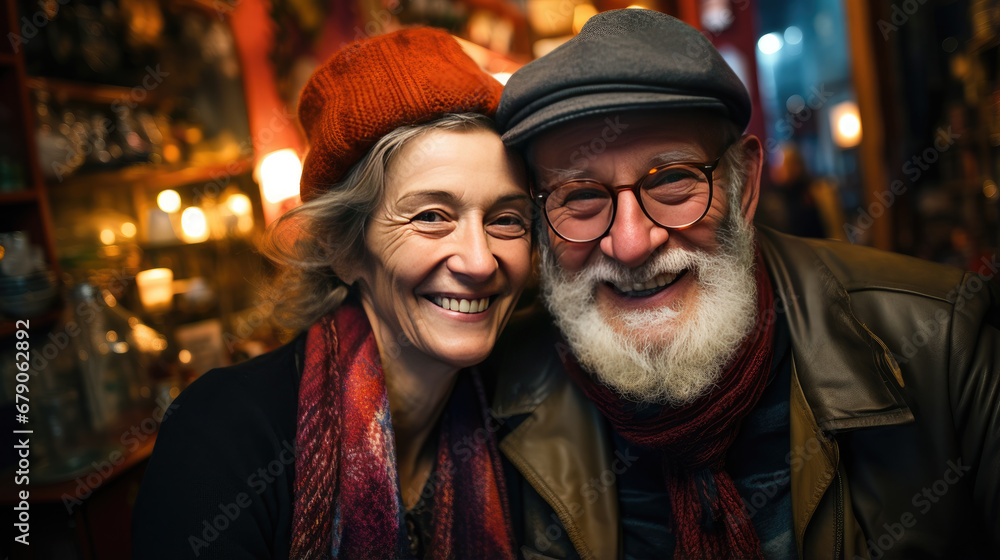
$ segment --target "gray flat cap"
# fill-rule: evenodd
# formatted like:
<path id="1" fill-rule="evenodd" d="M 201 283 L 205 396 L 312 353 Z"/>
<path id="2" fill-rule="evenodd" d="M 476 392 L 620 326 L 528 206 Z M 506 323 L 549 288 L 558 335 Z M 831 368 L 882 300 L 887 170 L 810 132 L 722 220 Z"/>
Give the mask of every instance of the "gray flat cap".
<path id="1" fill-rule="evenodd" d="M 750 119 L 751 103 L 746 88 L 708 39 L 696 29 L 669 15 L 647 9 L 622 9 L 601 13 L 589 19 L 578 35 L 546 55 L 528 64 L 513 74 L 505 87 L 496 117 L 506 145 L 517 147 L 549 128 L 581 117 L 609 112 L 642 109 L 704 108 L 718 111 L 744 131 Z"/>

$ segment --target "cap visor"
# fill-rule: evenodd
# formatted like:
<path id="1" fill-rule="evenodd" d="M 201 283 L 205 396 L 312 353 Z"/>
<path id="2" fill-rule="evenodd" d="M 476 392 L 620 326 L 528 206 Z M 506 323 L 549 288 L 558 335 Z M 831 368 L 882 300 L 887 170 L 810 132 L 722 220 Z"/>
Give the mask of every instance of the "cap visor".
<path id="1" fill-rule="evenodd" d="M 716 99 L 705 97 L 654 92 L 612 92 L 582 95 L 558 101 L 535 112 L 502 135 L 503 142 L 510 147 L 521 147 L 533 137 L 556 126 L 581 118 L 595 115 L 638 110 L 703 108 L 718 111 L 724 116 L 728 116 L 728 111 L 725 105 Z"/>

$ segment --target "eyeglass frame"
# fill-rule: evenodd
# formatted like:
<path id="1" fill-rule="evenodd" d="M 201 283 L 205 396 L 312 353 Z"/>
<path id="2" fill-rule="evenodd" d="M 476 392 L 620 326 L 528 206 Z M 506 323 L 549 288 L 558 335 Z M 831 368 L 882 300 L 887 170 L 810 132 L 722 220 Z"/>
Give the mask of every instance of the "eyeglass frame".
<path id="1" fill-rule="evenodd" d="M 549 190 L 539 192 L 533 180 L 531 187 L 531 197 L 540 208 L 550 229 L 560 238 L 570 243 L 590 243 L 601 239 L 609 233 L 617 216 L 618 194 L 622 191 L 627 190 L 631 191 L 644 215 L 657 226 L 666 229 L 682 230 L 692 227 L 703 219 L 709 212 L 714 195 L 714 185 L 713 176 L 732 144 L 722 149 L 722 154 L 713 162 L 669 162 L 652 168 L 636 182 L 630 185 L 609 186 L 594 179 L 571 179 L 559 183 Z M 639 190 L 643 181 L 664 169 L 673 166 L 689 166 L 702 172 L 706 179 L 709 186 L 709 195 L 705 209 L 698 218 L 686 224 L 678 226 L 665 226 L 652 217 L 643 204 Z M 610 193 L 612 205 L 612 213 L 606 229 L 598 236 L 588 240 L 581 241 L 569 239 L 558 231 L 552 223 L 547 210 L 545 202 L 549 195 L 561 187 L 574 182 L 579 182 L 597 185 Z"/>

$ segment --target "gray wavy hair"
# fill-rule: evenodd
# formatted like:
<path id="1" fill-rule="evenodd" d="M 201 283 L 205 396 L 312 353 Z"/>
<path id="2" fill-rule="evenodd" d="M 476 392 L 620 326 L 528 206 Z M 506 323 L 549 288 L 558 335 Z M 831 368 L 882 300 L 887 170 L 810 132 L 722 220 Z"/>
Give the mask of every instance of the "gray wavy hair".
<path id="1" fill-rule="evenodd" d="M 321 317 L 341 304 L 349 292 L 349 286 L 335 273 L 366 262 L 365 232 L 370 218 L 383 201 L 387 171 L 403 148 L 416 139 L 432 131 L 442 130 L 466 132 L 480 130 L 496 131 L 492 120 L 481 113 L 447 114 L 432 122 L 398 128 L 382 137 L 349 171 L 342 181 L 330 186 L 324 194 L 287 212 L 267 228 L 258 250 L 276 266 L 276 272 L 261 291 L 264 299 L 273 305 L 274 317 L 281 326 L 293 330 L 305 329 Z M 418 164 L 420 154 L 416 154 L 413 164 Z"/>

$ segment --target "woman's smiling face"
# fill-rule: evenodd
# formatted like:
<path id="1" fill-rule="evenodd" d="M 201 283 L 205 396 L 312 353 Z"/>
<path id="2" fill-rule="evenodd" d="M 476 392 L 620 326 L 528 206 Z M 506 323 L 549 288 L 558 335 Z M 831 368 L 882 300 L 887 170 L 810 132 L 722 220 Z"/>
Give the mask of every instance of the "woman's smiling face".
<path id="1" fill-rule="evenodd" d="M 414 139 L 396 154 L 387 169 L 384 199 L 366 228 L 367 261 L 360 266 L 358 277 L 363 303 L 384 359 L 411 360 L 428 365 L 436 363 L 462 368 L 485 360 L 510 315 L 530 272 L 531 248 L 530 236 L 531 204 L 521 169 L 508 155 L 496 133 L 484 130 L 460 131 L 434 130 Z"/>

